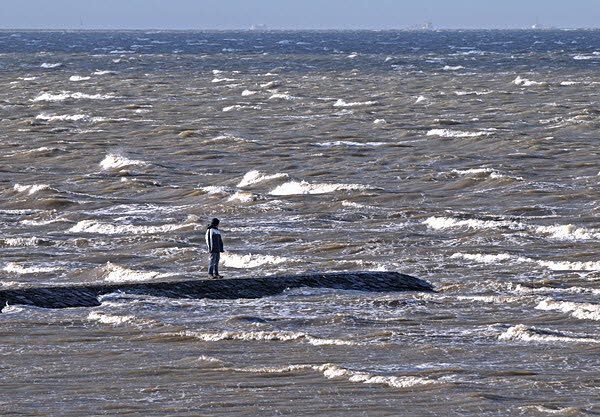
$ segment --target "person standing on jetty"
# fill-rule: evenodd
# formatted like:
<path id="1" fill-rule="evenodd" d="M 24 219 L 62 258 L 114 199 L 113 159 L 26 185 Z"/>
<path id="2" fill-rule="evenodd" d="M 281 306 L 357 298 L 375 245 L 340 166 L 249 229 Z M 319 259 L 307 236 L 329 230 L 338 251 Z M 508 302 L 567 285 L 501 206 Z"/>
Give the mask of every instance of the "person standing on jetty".
<path id="1" fill-rule="evenodd" d="M 209 267 L 208 272 L 209 278 L 223 278 L 218 271 L 218 267 L 220 259 L 220 253 L 224 252 L 221 234 L 218 228 L 220 221 L 218 218 L 213 218 L 211 222 L 207 227 L 206 235 L 205 237 L 208 250 L 210 254 L 209 261 Z"/>

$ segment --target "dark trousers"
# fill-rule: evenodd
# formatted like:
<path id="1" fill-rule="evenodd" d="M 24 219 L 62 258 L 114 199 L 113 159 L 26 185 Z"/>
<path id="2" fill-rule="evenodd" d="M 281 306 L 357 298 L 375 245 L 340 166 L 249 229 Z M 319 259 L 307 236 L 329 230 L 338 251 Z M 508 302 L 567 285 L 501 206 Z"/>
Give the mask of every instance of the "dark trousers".
<path id="1" fill-rule="evenodd" d="M 216 252 L 218 253 L 210 253 L 208 274 L 211 275 L 219 275 L 218 270 L 218 266 L 220 259 L 220 253 Z"/>

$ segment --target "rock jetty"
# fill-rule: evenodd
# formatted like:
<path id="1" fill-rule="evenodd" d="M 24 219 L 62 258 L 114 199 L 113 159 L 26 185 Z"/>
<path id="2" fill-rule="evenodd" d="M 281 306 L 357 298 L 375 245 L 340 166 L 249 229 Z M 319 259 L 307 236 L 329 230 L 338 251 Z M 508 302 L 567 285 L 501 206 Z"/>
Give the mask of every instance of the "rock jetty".
<path id="1" fill-rule="evenodd" d="M 189 298 L 198 299 L 203 298 L 218 299 L 257 298 L 279 294 L 287 289 L 304 287 L 319 288 L 326 288 L 372 292 L 421 291 L 429 292 L 433 291 L 433 286 L 424 280 L 396 272 L 342 272 L 340 273 L 316 273 L 297 275 L 279 275 L 251 278 L 200 280 L 130 283 L 35 287 L 1 290 L 0 295 L 0 308 L 7 305 L 22 304 L 48 308 L 91 307 L 100 305 L 98 298 L 105 294 L 116 292 L 174 298 Z"/>

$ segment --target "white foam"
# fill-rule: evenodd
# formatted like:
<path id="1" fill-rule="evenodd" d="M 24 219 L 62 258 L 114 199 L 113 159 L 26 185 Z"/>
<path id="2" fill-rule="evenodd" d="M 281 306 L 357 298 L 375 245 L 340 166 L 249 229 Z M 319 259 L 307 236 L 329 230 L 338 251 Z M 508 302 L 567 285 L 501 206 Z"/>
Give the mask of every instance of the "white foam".
<path id="1" fill-rule="evenodd" d="M 541 85 L 545 85 L 546 83 L 534 81 L 518 76 L 517 77 L 513 82 L 515 85 L 522 86 L 526 86 L 524 87 L 530 86 Z"/>
<path id="2" fill-rule="evenodd" d="M 466 68 L 464 67 L 459 65 L 455 66 L 451 66 L 447 65 L 442 68 L 445 71 L 456 71 Z"/>
<path id="3" fill-rule="evenodd" d="M 280 196 L 291 195 L 318 194 L 323 194 L 341 191 L 368 190 L 367 186 L 356 184 L 313 184 L 303 181 L 299 182 L 295 181 L 289 181 L 277 187 L 270 192 L 271 195 L 276 195 Z"/>
<path id="4" fill-rule="evenodd" d="M 289 262 L 288 258 L 269 255 L 252 254 L 252 253 L 243 255 L 235 253 L 227 252 L 223 253 L 221 258 L 223 265 L 227 267 L 244 269 L 247 268 L 255 268 L 267 265 L 277 265 Z"/>
<path id="5" fill-rule="evenodd" d="M 579 294 L 589 294 L 600 295 L 600 289 L 595 288 L 575 287 L 560 288 L 552 287 L 545 287 L 533 288 L 525 286 L 519 284 L 515 286 L 514 291 L 521 293 L 530 293 L 534 292 L 539 293 L 556 293 Z"/>
<path id="6" fill-rule="evenodd" d="M 239 372 L 252 373 L 283 374 L 303 370 L 310 370 L 318 372 L 328 379 L 345 378 L 349 381 L 358 383 L 387 385 L 393 388 L 409 388 L 417 386 L 429 385 L 436 383 L 434 380 L 411 376 L 386 376 L 357 371 L 353 371 L 335 364 L 328 363 L 321 365 L 303 365 L 305 364 L 274 367 L 250 368 L 236 368 L 235 370 Z"/>
<path id="7" fill-rule="evenodd" d="M 20 275 L 55 272 L 57 271 L 62 269 L 58 267 L 29 267 L 25 266 L 12 262 L 10 262 L 4 266 L 3 270 L 10 273 L 14 273 Z"/>
<path id="8" fill-rule="evenodd" d="M 212 83 L 232 82 L 237 81 L 236 79 L 226 78 L 214 78 L 212 81 Z"/>
<path id="9" fill-rule="evenodd" d="M 246 203 L 259 200 L 260 196 L 250 192 L 238 191 L 231 195 L 228 199 L 228 201 L 238 201 L 244 203 Z"/>
<path id="10" fill-rule="evenodd" d="M 251 109 L 256 110 L 258 110 L 262 109 L 258 106 L 240 105 L 234 105 L 230 106 L 227 106 L 222 109 L 223 112 L 228 112 L 236 110 Z"/>
<path id="11" fill-rule="evenodd" d="M 582 303 L 563 301 L 555 301 L 551 299 L 547 299 L 540 302 L 535 308 L 539 310 L 552 311 L 558 311 L 572 314 L 570 315 L 578 319 L 600 321 L 600 304 Z"/>
<path id="12" fill-rule="evenodd" d="M 483 95 L 487 95 L 493 93 L 489 91 L 455 91 L 455 94 L 458 96 L 462 96 L 477 95 L 475 96 Z"/>
<path id="13" fill-rule="evenodd" d="M 580 228 L 570 224 L 566 225 L 540 226 L 535 227 L 535 232 L 560 240 L 595 240 L 600 239 L 600 232 L 599 232 L 585 228 Z"/>
<path id="14" fill-rule="evenodd" d="M 519 256 L 517 256 L 505 253 L 493 255 L 489 254 L 477 254 L 455 253 L 450 257 L 455 259 L 458 258 L 474 261 L 486 264 L 496 264 L 500 262 L 507 261 L 526 263 L 534 263 L 551 270 L 560 271 L 600 271 L 600 262 L 596 261 L 582 262 L 560 261 L 547 261 Z"/>
<path id="15" fill-rule="evenodd" d="M 50 186 L 46 184 L 42 184 L 26 185 L 15 184 L 13 188 L 14 188 L 14 190 L 20 193 L 27 193 L 28 195 L 32 195 L 38 192 L 39 191 L 50 189 Z"/>
<path id="16" fill-rule="evenodd" d="M 118 169 L 131 166 L 141 166 L 148 165 L 148 163 L 144 161 L 130 159 L 120 153 L 116 152 L 117 153 L 108 153 L 104 159 L 100 163 L 101 168 L 104 170 Z"/>
<path id="17" fill-rule="evenodd" d="M 452 170 L 452 173 L 460 175 L 487 176 L 493 179 L 507 178 L 506 176 L 495 170 L 491 168 L 473 168 L 475 169 L 459 170 L 455 170 L 457 169 Z M 522 180 L 524 179 L 520 177 L 516 177 L 513 179 Z"/>
<path id="18" fill-rule="evenodd" d="M 437 136 L 449 138 L 462 138 L 475 137 L 488 136 L 494 133 L 491 131 L 483 131 L 471 132 L 454 130 L 446 129 L 432 129 L 427 132 L 427 136 Z"/>
<path id="19" fill-rule="evenodd" d="M 506 253 L 493 255 L 487 254 L 472 254 L 458 253 L 454 253 L 450 258 L 460 258 L 464 259 L 471 260 L 487 264 L 496 264 L 496 263 L 509 260 L 514 259 L 514 256 Z"/>
<path id="20" fill-rule="evenodd" d="M 71 121 L 76 122 L 80 121 L 89 122 L 101 122 L 109 120 L 102 117 L 93 117 L 85 114 L 65 115 L 58 115 L 46 113 L 42 113 L 35 117 L 39 120 L 54 121 Z M 111 119 L 114 120 L 125 121 L 129 119 Z"/>
<path id="21" fill-rule="evenodd" d="M 428 100 L 427 99 L 425 96 L 421 95 L 416 98 L 415 104 L 420 103 Z"/>
<path id="22" fill-rule="evenodd" d="M 473 229 L 499 229 L 503 228 L 518 229 L 523 229 L 523 224 L 507 221 L 481 220 L 475 219 L 461 220 L 443 217 L 434 217 L 427 218 L 423 223 L 433 229 L 440 230 L 445 229 L 466 227 Z"/>
<path id="23" fill-rule="evenodd" d="M 162 277 L 165 277 L 169 275 L 153 271 L 139 271 L 131 270 L 115 264 L 108 262 L 104 268 L 104 272 L 103 276 L 105 281 L 112 282 L 147 281 Z"/>
<path id="24" fill-rule="evenodd" d="M 382 125 L 387 123 L 388 122 L 384 119 L 375 119 L 373 122 L 373 124 Z"/>
<path id="25" fill-rule="evenodd" d="M 76 76 L 71 76 L 69 79 L 69 81 L 73 82 L 77 82 L 84 81 L 91 79 L 91 77 L 87 76 L 80 76 L 74 75 Z"/>
<path id="26" fill-rule="evenodd" d="M 203 191 L 208 194 L 229 194 L 234 191 L 231 188 L 223 186 L 205 186 L 207 187 L 202 187 L 202 191 Z"/>
<path id="27" fill-rule="evenodd" d="M 581 54 L 573 56 L 574 61 L 575 60 L 591 60 L 600 59 L 600 56 L 596 55 L 584 55 Z"/>
<path id="28" fill-rule="evenodd" d="M 247 90 L 242 91 L 241 95 L 244 96 L 251 96 L 257 94 L 257 92 L 255 91 L 249 90 L 245 89 Z"/>
<path id="29" fill-rule="evenodd" d="M 355 102 L 346 102 L 346 101 L 342 99 L 338 99 L 333 105 L 335 107 L 344 107 L 342 108 L 348 107 L 369 106 L 377 104 L 377 102 L 375 101 Z"/>
<path id="30" fill-rule="evenodd" d="M 600 261 L 577 262 L 563 261 L 537 261 L 540 265 L 556 271 L 600 271 Z"/>
<path id="31" fill-rule="evenodd" d="M 117 225 L 109 223 L 98 222 L 93 220 L 83 220 L 74 225 L 69 231 L 72 233 L 89 233 L 109 235 L 114 235 L 123 234 L 127 235 L 131 234 L 135 235 L 140 234 L 160 234 L 178 230 L 183 228 L 190 227 L 191 223 L 175 224 L 169 224 L 158 226 L 128 225 Z"/>
<path id="32" fill-rule="evenodd" d="M 537 343 L 600 343 L 600 340 L 591 337 L 585 337 L 548 330 L 538 329 L 534 327 L 528 327 L 522 324 L 518 324 L 509 328 L 499 336 L 499 340 L 510 341 L 539 342 Z"/>
<path id="33" fill-rule="evenodd" d="M 260 85 L 260 87 L 265 89 L 269 89 L 278 85 L 277 84 L 275 81 L 270 81 L 266 83 Z"/>
<path id="34" fill-rule="evenodd" d="M 116 75 L 117 73 L 116 71 L 104 70 L 97 70 L 92 74 L 95 75 Z"/>
<path id="35" fill-rule="evenodd" d="M 420 377 L 408 376 L 388 376 L 376 375 L 365 372 L 352 371 L 346 368 L 333 364 L 324 364 L 315 369 L 319 371 L 328 379 L 339 378 L 346 378 L 351 382 L 355 382 L 367 384 L 377 384 L 386 385 L 395 388 L 409 388 L 417 386 L 429 385 L 434 383 L 434 381 Z"/>
<path id="36" fill-rule="evenodd" d="M 23 238 L 8 238 L 0 239 L 0 241 L 4 246 L 13 247 L 34 247 L 39 245 L 42 243 L 42 239 L 35 237 Z"/>
<path id="37" fill-rule="evenodd" d="M 288 94 L 280 93 L 274 93 L 276 94 L 272 94 L 269 98 L 269 100 L 280 99 L 290 101 L 294 101 L 299 99 L 299 98 Z"/>
<path id="38" fill-rule="evenodd" d="M 275 180 L 284 178 L 288 178 L 288 174 L 282 173 L 270 174 L 266 174 L 261 172 L 257 170 L 253 170 L 246 173 L 242 179 L 237 185 L 237 187 L 247 187 L 258 184 L 263 182 Z"/>
<path id="39" fill-rule="evenodd" d="M 108 94 L 104 95 L 100 94 L 96 94 L 92 95 L 84 93 L 78 92 L 73 93 L 67 92 L 57 93 L 59 94 L 46 93 L 42 93 L 30 101 L 35 102 L 45 101 L 54 102 L 64 101 L 68 99 L 78 99 L 101 100 L 106 100 L 114 98 L 115 96 Z"/>
<path id="40" fill-rule="evenodd" d="M 272 331 L 229 331 L 213 333 L 207 332 L 184 331 L 177 335 L 187 337 L 192 337 L 207 342 L 217 342 L 225 340 L 252 341 L 277 341 L 281 342 L 298 341 L 304 341 L 310 344 L 319 346 L 328 345 L 358 345 L 358 343 L 339 339 L 324 339 L 316 337 L 300 332 Z"/>
<path id="41" fill-rule="evenodd" d="M 316 143 L 315 146 L 324 147 L 376 147 L 388 144 L 384 142 L 368 142 L 364 143 L 349 141 L 336 141 L 334 142 L 326 142 Z"/>
<path id="42" fill-rule="evenodd" d="M 571 224 L 565 225 L 542 226 L 532 225 L 511 221 L 479 220 L 475 219 L 461 220 L 450 218 L 433 216 L 422 222 L 429 227 L 436 230 L 466 227 L 473 229 L 503 229 L 520 230 L 557 240 L 600 240 L 600 232 L 590 229 L 577 227 Z M 579 264 L 591 267 L 597 264 L 586 262 Z"/>
<path id="43" fill-rule="evenodd" d="M 50 69 L 58 68 L 63 66 L 63 63 L 42 63 L 40 66 L 41 68 Z"/>
<path id="44" fill-rule="evenodd" d="M 96 321 L 105 324 L 119 325 L 133 323 L 137 323 L 137 317 L 130 315 L 114 315 L 97 312 L 94 311 L 88 314 L 87 319 L 91 321 Z"/>

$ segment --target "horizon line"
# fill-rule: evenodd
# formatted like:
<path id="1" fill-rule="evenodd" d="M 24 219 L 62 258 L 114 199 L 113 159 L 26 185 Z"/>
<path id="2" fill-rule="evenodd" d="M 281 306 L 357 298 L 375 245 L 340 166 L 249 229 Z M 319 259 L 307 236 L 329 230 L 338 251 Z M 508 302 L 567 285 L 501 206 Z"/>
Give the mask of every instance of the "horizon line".
<path id="1" fill-rule="evenodd" d="M 48 27 L 44 28 L 0 28 L 0 32 L 24 32 L 57 31 L 94 32 L 119 31 L 130 32 L 149 31 L 172 32 L 263 32 L 322 32 L 335 31 L 342 32 L 346 31 L 358 32 L 356 31 L 375 32 L 396 31 L 417 32 L 462 31 L 529 31 L 594 30 L 599 30 L 600 26 L 580 27 L 563 27 L 546 26 L 538 28 L 530 27 L 444 27 L 424 29 L 407 27 L 401 28 L 291 28 L 253 28 L 249 27 L 241 28 L 159 28 L 152 27 L 144 28 L 85 28 L 79 27 L 57 28 Z"/>

